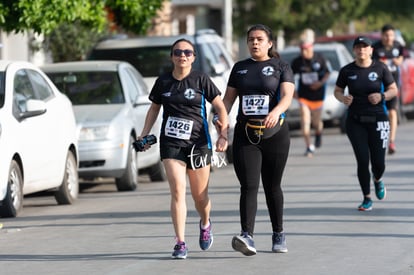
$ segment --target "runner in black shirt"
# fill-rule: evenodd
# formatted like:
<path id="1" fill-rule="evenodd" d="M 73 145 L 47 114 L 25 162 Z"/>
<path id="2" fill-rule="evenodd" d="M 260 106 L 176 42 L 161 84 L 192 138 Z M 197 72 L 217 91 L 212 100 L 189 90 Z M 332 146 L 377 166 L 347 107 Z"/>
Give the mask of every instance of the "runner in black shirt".
<path id="1" fill-rule="evenodd" d="M 300 48 L 301 52 L 299 56 L 292 61 L 291 65 L 294 73 L 299 75 L 299 83 L 297 88 L 296 86 L 298 101 L 300 105 L 301 115 L 301 123 L 302 133 L 304 137 L 306 147 L 305 156 L 312 157 L 315 149 L 320 147 L 321 143 L 323 127 L 322 114 L 323 102 L 325 97 L 326 83 L 330 74 L 325 58 L 320 53 L 315 53 L 313 47 L 314 47 L 313 42 L 305 39 L 300 42 Z M 311 143 L 311 127 L 315 128 L 315 140 L 314 144 Z"/>
<path id="2" fill-rule="evenodd" d="M 387 24 L 382 27 L 381 34 L 381 40 L 373 44 L 373 60 L 379 60 L 388 66 L 388 69 L 391 71 L 398 88 L 400 87 L 400 66 L 404 59 L 403 52 L 404 54 L 404 48 L 399 42 L 395 40 L 395 31 L 393 26 Z M 387 107 L 389 112 L 390 128 L 390 136 L 388 150 L 388 154 L 394 154 L 396 150 L 395 141 L 398 124 L 398 110 L 399 106 L 398 97 L 395 97 L 385 103 Z"/>
<path id="3" fill-rule="evenodd" d="M 285 112 L 291 103 L 294 91 L 294 78 L 290 65 L 280 60 L 273 50 L 273 40 L 271 30 L 266 26 L 258 24 L 251 27 L 247 33 L 247 42 L 251 58 L 236 63 L 232 70 L 224 99 L 227 111 L 229 113 L 237 97 L 239 98 L 239 107 L 233 145 L 233 155 L 235 172 L 240 182 L 240 202 L 241 236 L 233 236 L 232 243 L 233 248 L 247 256 L 256 254 L 253 237 L 257 205 L 257 199 L 260 177 L 262 180 L 267 204 L 273 229 L 272 242 L 272 252 L 287 252 L 285 236 L 283 229 L 283 193 L 281 187 L 282 176 L 288 156 L 290 141 L 288 125 L 284 123 Z"/>
<path id="4" fill-rule="evenodd" d="M 213 237 L 211 229 L 210 216 L 211 203 L 208 194 L 208 185 L 212 152 L 212 148 L 207 121 L 206 101 L 210 102 L 217 112 L 223 127 L 219 129 L 219 137 L 216 143 L 216 150 L 223 153 L 227 148 L 227 130 L 228 126 L 226 110 L 221 98 L 219 91 L 206 74 L 191 70 L 196 55 L 194 46 L 189 40 L 181 39 L 172 44 L 171 57 L 174 67 L 173 71 L 160 76 L 156 81 L 149 97 L 152 103 L 145 120 L 145 124 L 141 133 L 140 139 L 149 133 L 159 113 L 161 106 L 163 107 L 163 119 L 160 137 L 160 153 L 166 171 L 171 193 L 171 213 L 177 242 L 171 257 L 184 260 L 187 256 L 187 247 L 185 243 L 185 228 L 187 212 L 186 201 L 186 173 L 189 178 L 190 187 L 197 211 L 200 216 L 200 233 L 199 244 L 202 251 L 211 248 Z"/>
<path id="5" fill-rule="evenodd" d="M 376 194 L 377 198 L 381 200 L 385 198 L 386 194 L 386 190 L 382 180 L 382 177 L 385 170 L 385 153 L 387 147 L 390 127 L 388 119 L 387 109 L 385 105 L 385 101 L 395 97 L 397 93 L 397 87 L 392 75 L 384 63 L 371 59 L 372 52 L 371 41 L 366 37 L 361 36 L 355 39 L 353 46 L 355 61 L 342 68 L 339 73 L 334 92 L 335 97 L 341 102 L 348 106 L 348 112 L 346 124 L 346 131 L 353 148 L 357 162 L 357 173 L 364 199 L 358 208 L 361 211 L 368 211 L 372 209 L 372 202 L 370 192 L 370 186 L 371 174 L 369 168 L 369 163 L 371 160 L 371 167 Z M 344 90 L 347 85 L 350 95 L 344 95 Z"/>

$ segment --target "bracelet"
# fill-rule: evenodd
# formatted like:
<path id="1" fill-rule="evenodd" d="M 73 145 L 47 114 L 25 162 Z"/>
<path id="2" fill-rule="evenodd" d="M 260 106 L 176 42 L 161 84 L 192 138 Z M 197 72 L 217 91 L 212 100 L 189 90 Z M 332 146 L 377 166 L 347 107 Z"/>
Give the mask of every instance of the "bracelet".
<path id="1" fill-rule="evenodd" d="M 218 114 L 214 114 L 212 121 L 213 125 L 217 125 L 216 124 L 219 119 L 219 118 Z"/>

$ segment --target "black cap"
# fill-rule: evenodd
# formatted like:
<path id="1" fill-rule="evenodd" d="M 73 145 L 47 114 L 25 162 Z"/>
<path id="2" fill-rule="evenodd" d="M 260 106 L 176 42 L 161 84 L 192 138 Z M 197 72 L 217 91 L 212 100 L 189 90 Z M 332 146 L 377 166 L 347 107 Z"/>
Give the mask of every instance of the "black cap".
<path id="1" fill-rule="evenodd" d="M 357 45 L 361 44 L 365 44 L 366 46 L 370 46 L 372 45 L 372 41 L 367 37 L 363 36 L 361 36 L 357 37 L 354 41 L 353 46 L 354 47 Z"/>

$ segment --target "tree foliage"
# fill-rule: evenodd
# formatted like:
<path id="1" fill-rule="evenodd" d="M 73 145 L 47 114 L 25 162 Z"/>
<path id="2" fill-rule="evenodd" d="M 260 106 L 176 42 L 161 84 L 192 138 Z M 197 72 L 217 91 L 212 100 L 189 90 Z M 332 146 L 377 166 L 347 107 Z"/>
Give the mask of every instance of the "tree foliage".
<path id="1" fill-rule="evenodd" d="M 294 38 L 301 31 L 306 28 L 312 28 L 316 33 L 320 33 L 324 32 L 331 27 L 338 21 L 346 21 L 350 18 L 355 18 L 362 14 L 370 0 L 310 0 L 306 1 L 298 0 L 257 0 L 253 1 L 239 0 L 235 0 L 234 26 L 237 34 L 243 35 L 249 25 L 257 23 L 262 23 L 267 25 L 274 30 L 283 30 L 287 39 Z M 260 22 L 257 21 L 260 17 Z"/>
<path id="2" fill-rule="evenodd" d="M 42 49 L 50 53 L 54 62 L 79 60 L 85 57 L 87 53 L 100 37 L 107 35 L 110 30 L 110 23 L 116 24 L 117 29 L 137 34 L 144 34 L 151 23 L 152 19 L 161 7 L 163 0 L 67 0 L 0 0 L 0 28 L 8 32 L 22 32 L 29 31 L 44 35 L 44 41 L 40 44 L 33 40 L 31 46 L 34 51 Z"/>
<path id="3" fill-rule="evenodd" d="M 108 10 L 113 12 L 115 22 L 120 25 L 123 29 L 136 33 L 141 33 L 145 32 L 155 14 L 162 4 L 163 0 L 71 0 L 0 0 L 0 27 L 7 32 L 23 32 L 29 30 L 41 34 L 48 34 L 63 24 L 71 24 L 76 21 L 81 25 L 95 32 L 103 32 L 107 24 L 107 14 Z"/>
<path id="4" fill-rule="evenodd" d="M 305 1 L 301 0 L 233 0 L 234 9 L 233 20 L 235 34 L 239 36 L 244 36 L 247 29 L 251 24 L 262 23 L 267 25 L 275 31 L 283 30 L 287 41 L 296 38 L 301 31 L 306 28 L 312 28 L 317 34 L 322 35 L 328 30 L 333 30 L 339 33 L 350 32 L 350 22 L 354 23 L 354 32 L 367 32 L 377 30 L 385 23 L 394 23 L 408 38 L 412 31 L 412 22 L 414 19 L 414 1 L 410 0 L 311 0 Z"/>

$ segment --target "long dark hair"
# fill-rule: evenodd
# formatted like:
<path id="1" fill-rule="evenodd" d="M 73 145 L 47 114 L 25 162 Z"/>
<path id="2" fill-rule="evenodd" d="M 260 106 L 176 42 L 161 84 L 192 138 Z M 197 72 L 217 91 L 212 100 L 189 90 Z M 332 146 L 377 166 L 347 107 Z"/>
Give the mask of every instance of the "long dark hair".
<path id="1" fill-rule="evenodd" d="M 248 29 L 247 34 L 247 39 L 248 39 L 250 32 L 258 30 L 264 31 L 266 34 L 270 42 L 271 40 L 272 42 L 272 47 L 268 49 L 268 56 L 271 57 L 275 57 L 279 58 L 280 56 L 278 52 L 276 51 L 275 46 L 275 40 L 273 39 L 273 35 L 271 30 L 268 26 L 261 24 L 255 24 Z"/>

